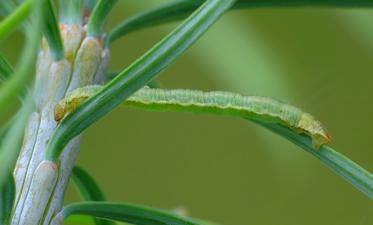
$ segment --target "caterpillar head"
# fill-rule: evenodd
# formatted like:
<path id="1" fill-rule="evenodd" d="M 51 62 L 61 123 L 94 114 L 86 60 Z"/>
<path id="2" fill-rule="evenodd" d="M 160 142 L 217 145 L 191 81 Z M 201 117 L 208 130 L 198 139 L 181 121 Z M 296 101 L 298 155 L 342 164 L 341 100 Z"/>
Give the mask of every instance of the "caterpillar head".
<path id="1" fill-rule="evenodd" d="M 321 146 L 321 145 L 330 143 L 331 141 L 331 137 L 330 133 L 325 130 L 322 130 L 322 131 L 315 133 L 311 135 L 312 141 L 312 145 L 315 149 L 319 149 Z"/>
<path id="2" fill-rule="evenodd" d="M 307 134 L 307 135 L 311 137 L 312 141 L 312 145 L 315 149 L 319 149 L 323 144 L 327 144 L 331 142 L 331 136 L 330 134 L 322 124 L 311 115 L 307 113 L 303 113 L 299 122 L 298 125 L 302 132 Z"/>
<path id="3" fill-rule="evenodd" d="M 331 136 L 329 132 L 325 129 L 319 121 L 315 120 L 314 119 L 313 124 L 310 128 L 309 133 L 312 139 L 312 145 L 315 149 L 319 149 L 323 144 L 327 144 L 331 142 Z"/>
<path id="4" fill-rule="evenodd" d="M 55 106 L 54 113 L 54 118 L 57 123 L 60 123 L 65 116 L 66 112 L 64 104 L 60 102 L 61 103 L 59 103 Z"/>
<path id="5" fill-rule="evenodd" d="M 85 95 L 75 95 L 75 94 L 66 98 L 61 101 L 55 106 L 54 113 L 55 121 L 57 121 L 59 123 L 63 120 L 66 115 L 73 112 L 89 98 L 91 96 Z"/>
<path id="6" fill-rule="evenodd" d="M 55 121 L 59 122 L 58 123 L 62 121 L 67 114 L 73 112 L 89 98 L 93 95 L 99 90 L 101 89 L 101 86 L 97 85 L 93 85 L 91 86 L 87 86 L 80 88 L 78 88 L 71 92 L 68 96 L 63 99 L 55 106 L 54 113 Z"/>

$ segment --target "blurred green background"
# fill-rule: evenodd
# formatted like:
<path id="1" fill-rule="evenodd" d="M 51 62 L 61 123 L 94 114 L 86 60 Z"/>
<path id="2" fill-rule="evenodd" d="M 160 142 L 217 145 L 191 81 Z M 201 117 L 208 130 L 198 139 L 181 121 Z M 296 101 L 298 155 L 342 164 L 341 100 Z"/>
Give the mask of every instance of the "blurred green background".
<path id="1" fill-rule="evenodd" d="M 85 132 L 85 136 L 78 162 L 83 167 L 91 172 L 105 191 L 109 200 L 130 202 L 168 209 L 184 207 L 191 216 L 215 221 L 223 225 L 240 225 L 244 224 L 275 225 L 366 225 L 373 224 L 373 204 L 370 200 L 311 156 L 289 142 L 247 121 L 225 117 L 187 114 L 145 112 L 138 110 L 121 108 L 114 111 Z M 265 8 L 234 11 L 228 13 L 175 63 L 158 76 L 163 88 L 184 88 L 233 91 L 248 95 L 260 95 L 272 97 L 300 107 L 313 115 L 324 123 L 333 136 L 332 146 L 373 173 L 373 153 L 371 145 L 373 116 L 373 9 L 361 9 L 288 8 L 272 9 Z M 175 27 L 178 23 L 172 23 L 130 34 L 113 45 L 111 71 L 117 71 L 127 66 Z M 170 1 L 157 1 L 133 0 L 120 2 L 114 11 L 110 23 L 110 27 L 136 12 Z M 0 49 L 15 62 L 21 38 L 16 34 Z M 68 192 L 67 201 L 78 201 L 78 196 L 71 188 Z"/>

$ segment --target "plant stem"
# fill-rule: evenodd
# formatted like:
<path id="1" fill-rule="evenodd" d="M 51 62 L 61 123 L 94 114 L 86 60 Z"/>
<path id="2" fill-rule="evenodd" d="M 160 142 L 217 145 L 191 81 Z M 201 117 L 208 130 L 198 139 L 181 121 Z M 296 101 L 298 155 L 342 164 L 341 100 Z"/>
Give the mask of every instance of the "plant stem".
<path id="1" fill-rule="evenodd" d="M 65 46 L 65 57 L 70 56 L 57 61 L 51 58 L 50 48 L 45 42 L 39 55 L 35 87 L 36 101 L 37 108 L 30 118 L 27 127 L 23 145 L 14 172 L 16 187 L 16 199 L 12 214 L 11 225 L 46 225 L 50 223 L 51 218 L 61 210 L 64 198 L 65 191 L 79 150 L 81 137 L 79 136 L 73 139 L 66 147 L 63 154 L 58 162 L 51 162 L 45 160 L 46 151 L 49 140 L 55 131 L 58 125 L 54 118 L 54 108 L 57 102 L 61 100 L 70 91 L 82 86 L 93 84 L 101 79 L 100 77 L 104 74 L 108 61 L 109 54 L 107 49 L 103 49 L 99 41 L 91 37 L 87 37 L 84 29 L 75 27 L 78 25 L 67 25 L 60 25 L 63 30 L 62 34 L 63 46 Z"/>

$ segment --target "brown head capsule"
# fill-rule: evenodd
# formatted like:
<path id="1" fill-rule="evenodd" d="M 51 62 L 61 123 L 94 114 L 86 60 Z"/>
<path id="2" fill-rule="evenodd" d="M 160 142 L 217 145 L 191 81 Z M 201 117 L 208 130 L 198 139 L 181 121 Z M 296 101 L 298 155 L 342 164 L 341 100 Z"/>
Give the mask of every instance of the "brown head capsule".
<path id="1" fill-rule="evenodd" d="M 92 86 L 87 86 L 80 88 L 78 88 L 71 92 L 68 96 L 63 99 L 55 106 L 54 113 L 55 121 L 60 122 L 64 119 L 66 115 L 73 112 L 77 110 L 78 107 L 82 105 L 85 101 L 93 95 L 100 89 L 101 89 L 101 86 L 97 85 L 90 85 Z"/>

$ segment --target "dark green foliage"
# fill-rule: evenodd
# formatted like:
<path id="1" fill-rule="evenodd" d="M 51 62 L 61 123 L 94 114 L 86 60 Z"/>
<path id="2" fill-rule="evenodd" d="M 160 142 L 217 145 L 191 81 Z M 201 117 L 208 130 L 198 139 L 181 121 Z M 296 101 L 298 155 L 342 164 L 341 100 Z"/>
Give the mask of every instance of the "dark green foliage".
<path id="1" fill-rule="evenodd" d="M 193 220 L 178 216 L 169 212 L 161 210 L 138 205 L 130 204 L 107 202 L 84 202 L 82 203 L 77 203 L 69 205 L 63 209 L 61 215 L 65 218 L 71 215 L 85 215 L 94 216 L 100 218 L 110 219 L 121 222 L 126 222 L 137 225 L 200 225 L 204 224 Z"/>
<path id="2" fill-rule="evenodd" d="M 4 187 L 0 190 L 0 224 L 7 224 L 14 203 L 15 195 L 15 185 L 13 176 L 9 176 Z"/>
<path id="3" fill-rule="evenodd" d="M 84 201 L 104 201 L 106 200 L 104 194 L 101 190 L 100 188 L 93 178 L 93 177 L 90 176 L 88 172 L 77 166 L 73 168 L 72 179 L 76 188 Z M 115 224 L 110 221 L 97 219 L 95 221 L 97 225 L 113 225 Z"/>

